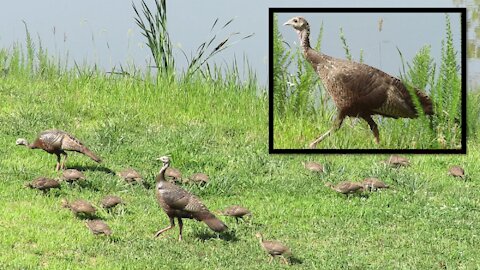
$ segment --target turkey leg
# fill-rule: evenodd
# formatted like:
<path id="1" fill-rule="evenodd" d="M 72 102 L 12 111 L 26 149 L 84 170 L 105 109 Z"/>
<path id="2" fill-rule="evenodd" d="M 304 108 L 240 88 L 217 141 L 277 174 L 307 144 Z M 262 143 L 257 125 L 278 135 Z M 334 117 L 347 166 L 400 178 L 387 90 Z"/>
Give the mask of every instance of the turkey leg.
<path id="1" fill-rule="evenodd" d="M 60 154 L 56 154 L 57 156 L 57 162 L 56 166 L 55 171 L 59 171 L 61 165 L 60 164 L 61 158 Z"/>
<path id="2" fill-rule="evenodd" d="M 65 170 L 66 168 L 65 164 L 68 156 L 66 152 L 61 153 L 64 155 L 64 159 L 61 166 L 60 165 L 61 169 Z"/>
<path id="3" fill-rule="evenodd" d="M 336 119 L 332 128 L 318 138 L 313 141 L 309 146 L 310 149 L 315 149 L 317 144 L 323 140 L 333 132 L 337 131 L 341 126 L 346 115 L 344 112 L 339 112 L 339 113 Z"/>
<path id="4" fill-rule="evenodd" d="M 362 116 L 363 119 L 366 120 L 370 127 L 374 135 L 376 144 L 379 144 L 380 141 L 379 136 L 378 126 L 377 125 L 371 117 L 372 116 L 368 115 L 366 116 Z"/>
<path id="5" fill-rule="evenodd" d="M 181 218 L 177 218 L 179 226 L 179 241 L 182 241 L 182 234 L 183 226 L 183 222 Z"/>
<path id="6" fill-rule="evenodd" d="M 170 218 L 170 225 L 167 227 L 158 231 L 154 236 L 155 237 L 157 237 L 164 232 L 171 229 L 175 226 L 174 220 L 175 219 L 170 217 L 169 220 Z"/>

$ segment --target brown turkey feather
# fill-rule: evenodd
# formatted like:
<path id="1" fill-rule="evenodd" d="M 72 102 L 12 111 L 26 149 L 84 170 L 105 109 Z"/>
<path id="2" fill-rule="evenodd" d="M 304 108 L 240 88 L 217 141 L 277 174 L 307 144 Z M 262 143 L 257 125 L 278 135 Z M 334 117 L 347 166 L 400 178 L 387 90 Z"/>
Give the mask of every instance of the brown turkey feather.
<path id="1" fill-rule="evenodd" d="M 318 52 L 311 48 L 309 39 L 310 27 L 307 21 L 302 17 L 293 17 L 283 25 L 291 25 L 296 31 L 299 37 L 302 51 L 305 58 L 311 65 L 320 78 L 327 91 L 332 98 L 338 111 L 337 117 L 332 128 L 310 144 L 310 148 L 315 148 L 317 143 L 340 128 L 346 116 L 359 117 L 367 122 L 374 135 L 376 143 L 380 142 L 378 127 L 371 116 L 376 114 L 394 118 L 417 118 L 418 114 L 410 93 L 402 81 L 382 71 L 368 65 L 348 60 L 335 58 Z M 430 115 L 434 114 L 432 102 L 426 94 L 417 88 L 413 88 L 413 93 L 415 93 L 425 114 Z"/>
<path id="2" fill-rule="evenodd" d="M 205 212 L 203 213 L 194 215 L 195 218 L 202 221 L 209 226 L 209 228 L 216 232 L 222 232 L 228 229 L 228 228 L 222 221 L 217 218 L 216 217 L 216 216 L 209 212 Z"/>

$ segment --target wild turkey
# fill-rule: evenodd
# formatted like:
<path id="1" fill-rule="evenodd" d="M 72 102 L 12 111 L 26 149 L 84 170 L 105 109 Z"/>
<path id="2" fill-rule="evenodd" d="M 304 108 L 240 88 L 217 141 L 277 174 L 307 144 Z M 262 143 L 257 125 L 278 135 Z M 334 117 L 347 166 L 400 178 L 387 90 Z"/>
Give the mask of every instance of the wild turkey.
<path id="1" fill-rule="evenodd" d="M 322 165 L 316 162 L 310 161 L 303 163 L 305 169 L 306 169 L 312 172 L 323 173 L 324 171 L 324 169 Z"/>
<path id="2" fill-rule="evenodd" d="M 143 181 L 143 177 L 135 170 L 131 168 L 128 168 L 118 173 L 118 175 L 128 183 L 135 183 L 139 182 L 139 183 Z"/>
<path id="3" fill-rule="evenodd" d="M 409 161 L 407 158 L 396 155 L 392 155 L 386 160 L 382 162 L 393 167 L 395 167 L 408 166 L 410 162 Z"/>
<path id="4" fill-rule="evenodd" d="M 123 203 L 122 199 L 120 197 L 112 195 L 107 195 L 109 196 L 105 196 L 101 201 L 101 206 L 106 209 L 109 209 L 114 207 L 119 204 Z"/>
<path id="5" fill-rule="evenodd" d="M 450 167 L 448 174 L 454 177 L 464 178 L 465 176 L 464 169 L 459 166 L 454 166 Z"/>
<path id="6" fill-rule="evenodd" d="M 329 182 L 325 183 L 325 186 L 329 187 L 333 190 L 337 192 L 348 196 L 349 194 L 353 194 L 364 191 L 364 186 L 358 183 L 345 181 L 337 184 L 338 185 L 333 185 L 333 184 Z"/>
<path id="7" fill-rule="evenodd" d="M 62 207 L 67 208 L 69 208 L 75 215 L 79 216 L 83 216 L 90 217 L 95 216 L 96 209 L 94 208 L 92 204 L 87 201 L 83 200 L 77 200 L 71 203 L 69 203 L 66 199 L 62 199 Z"/>
<path id="8" fill-rule="evenodd" d="M 86 223 L 87 228 L 89 228 L 92 233 L 96 235 L 101 234 L 107 235 L 108 236 L 112 234 L 112 232 L 109 226 L 104 221 L 97 219 L 93 220 L 87 220 Z"/>
<path id="9" fill-rule="evenodd" d="M 362 183 L 364 187 L 364 189 L 372 191 L 376 191 L 377 189 L 388 188 L 390 187 L 387 185 L 382 181 L 376 178 L 365 178 L 363 182 Z"/>
<path id="10" fill-rule="evenodd" d="M 288 260 L 285 257 L 285 255 L 291 255 L 291 252 L 289 248 L 282 243 L 278 241 L 272 240 L 264 240 L 262 234 L 260 233 L 256 233 L 255 237 L 259 238 L 260 244 L 265 251 L 271 256 L 269 262 L 270 264 L 271 262 L 275 256 L 280 256 L 285 264 L 289 264 Z"/>
<path id="11" fill-rule="evenodd" d="M 202 186 L 208 183 L 209 181 L 209 177 L 207 174 L 201 173 L 196 173 L 192 175 L 188 178 L 188 181 L 194 183 L 198 184 Z"/>
<path id="12" fill-rule="evenodd" d="M 332 128 L 311 143 L 309 148 L 316 148 L 316 145 L 326 137 L 340 128 L 346 116 L 359 117 L 365 120 L 369 125 L 374 135 L 376 144 L 380 141 L 378 128 L 371 116 L 376 114 L 394 118 L 414 118 L 418 117 L 412 98 L 408 90 L 401 80 L 368 65 L 342 59 L 335 58 L 318 52 L 311 48 L 309 39 L 310 29 L 308 22 L 302 17 L 293 17 L 284 24 L 292 26 L 298 34 L 302 50 L 305 57 L 317 73 L 336 105 L 338 112 Z M 433 108 L 432 103 L 428 96 L 418 89 L 414 89 L 415 92 L 426 115 L 433 115 Z"/>
<path id="13" fill-rule="evenodd" d="M 154 235 L 157 237 L 164 232 L 171 229 L 175 226 L 174 218 L 177 218 L 179 226 L 179 240 L 182 240 L 182 233 L 183 225 L 182 218 L 196 219 L 205 223 L 215 232 L 222 232 L 228 229 L 227 227 L 223 222 L 216 218 L 200 200 L 200 199 L 178 186 L 165 180 L 165 172 L 170 164 L 170 159 L 164 156 L 158 159 L 163 162 L 163 166 L 156 178 L 156 197 L 160 206 L 165 212 L 169 218 L 170 222 L 170 226 L 160 230 Z"/>
<path id="14" fill-rule="evenodd" d="M 25 184 L 25 187 L 28 187 L 34 189 L 40 190 L 44 193 L 45 193 L 51 189 L 54 188 L 59 188 L 61 187 L 60 183 L 56 180 L 44 177 L 39 177 L 35 179 L 32 182 Z"/>
<path id="15" fill-rule="evenodd" d="M 89 157 L 98 163 L 101 162 L 101 159 L 85 146 L 77 139 L 73 136 L 64 131 L 58 130 L 47 130 L 42 132 L 41 132 L 37 138 L 33 143 L 29 144 L 26 139 L 21 138 L 17 139 L 16 144 L 19 145 L 23 145 L 31 149 L 42 149 L 47 152 L 51 154 L 55 154 L 57 157 L 57 161 L 56 170 L 57 172 L 60 168 L 65 169 L 65 165 L 67 158 L 67 153 L 64 151 L 73 151 L 81 153 Z M 60 163 L 62 154 L 65 156 L 62 164 Z"/>
<path id="16" fill-rule="evenodd" d="M 246 208 L 238 205 L 234 205 L 229 207 L 219 212 L 221 215 L 235 217 L 237 224 L 239 218 L 243 220 L 243 217 L 246 215 L 251 215 L 251 211 Z"/>
<path id="17" fill-rule="evenodd" d="M 81 180 L 85 180 L 85 177 L 83 173 L 75 169 L 66 169 L 68 170 L 64 170 L 62 174 L 64 181 L 70 183 Z"/>

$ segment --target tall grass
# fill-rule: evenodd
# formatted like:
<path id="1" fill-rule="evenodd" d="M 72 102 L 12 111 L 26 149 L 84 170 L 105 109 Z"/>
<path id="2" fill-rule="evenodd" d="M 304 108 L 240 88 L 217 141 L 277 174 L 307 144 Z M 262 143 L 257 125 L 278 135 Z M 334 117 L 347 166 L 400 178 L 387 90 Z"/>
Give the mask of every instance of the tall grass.
<path id="1" fill-rule="evenodd" d="M 132 6 L 136 15 L 135 21 L 142 31 L 143 36 L 147 39 L 146 43 L 151 52 L 159 74 L 169 77 L 174 75 L 175 67 L 175 63 L 172 51 L 172 47 L 167 28 L 167 19 L 166 0 L 155 0 L 155 13 L 152 12 L 144 0 L 142 0 L 141 3 L 143 16 L 142 16 L 133 2 Z"/>
<path id="2" fill-rule="evenodd" d="M 171 43 L 167 27 L 167 17 L 166 0 L 155 0 L 155 10 L 152 12 L 144 0 L 141 0 L 143 17 L 133 3 L 132 5 L 136 16 L 135 21 L 142 31 L 143 36 L 147 39 L 146 43 L 150 50 L 160 75 L 166 75 L 170 77 L 174 76 L 175 66 L 175 60 L 173 56 Z M 193 75 L 199 71 L 205 77 L 214 75 L 207 62 L 214 56 L 240 41 L 252 37 L 254 33 L 248 34 L 232 42 L 232 38 L 241 34 L 238 32 L 232 32 L 225 38 L 218 41 L 218 35 L 220 30 L 224 30 L 235 20 L 232 18 L 225 23 L 217 30 L 217 26 L 220 21 L 217 17 L 210 28 L 212 35 L 207 41 L 201 43 L 198 47 L 194 55 L 188 56 L 182 49 L 182 52 L 188 62 L 188 68 L 184 75 L 187 80 Z M 218 76 L 218 71 L 214 73 Z M 206 69 L 202 69 L 205 65 Z"/>
<path id="3" fill-rule="evenodd" d="M 459 149 L 461 145 L 461 83 L 450 23 L 450 18 L 446 14 L 445 37 L 442 43 L 442 56 L 440 60 L 438 76 L 435 75 L 436 64 L 430 55 L 430 47 L 422 47 L 417 54 L 402 72 L 401 78 L 409 90 L 416 88 L 426 90 L 433 102 L 435 115 L 431 118 L 425 117 L 422 110 L 418 108 L 420 118 L 415 120 L 401 119 L 378 118 L 382 144 L 379 146 L 371 144 L 371 135 L 367 125 L 362 122 L 345 123 L 357 131 L 349 132 L 340 130 L 335 134 L 334 138 L 330 137 L 317 146 L 328 148 L 362 148 L 425 149 Z M 275 148 L 303 148 L 308 145 L 308 140 L 312 140 L 321 133 L 330 128 L 335 112 L 335 108 L 331 102 L 324 102 L 329 99 L 323 90 L 320 96 L 316 90 L 321 84 L 316 75 L 311 77 L 308 63 L 304 58 L 297 46 L 288 50 L 282 47 L 283 38 L 274 25 L 274 81 L 275 111 L 279 121 L 274 123 Z M 343 46 L 347 59 L 353 59 L 342 28 L 340 28 L 340 42 Z M 418 99 L 412 94 L 415 105 L 420 106 Z M 288 74 L 291 69 L 297 70 L 293 76 Z M 363 50 L 360 54 L 360 62 L 363 61 Z M 401 61 L 406 62 L 399 50 Z M 289 104 L 294 106 L 285 106 Z"/>

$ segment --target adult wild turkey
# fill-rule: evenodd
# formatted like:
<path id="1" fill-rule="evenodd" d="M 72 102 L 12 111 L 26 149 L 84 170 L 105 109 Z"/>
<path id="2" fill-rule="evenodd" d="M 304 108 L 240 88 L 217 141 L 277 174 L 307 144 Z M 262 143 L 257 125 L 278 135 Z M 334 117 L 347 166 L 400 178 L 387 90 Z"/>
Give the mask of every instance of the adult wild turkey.
<path id="1" fill-rule="evenodd" d="M 298 34 L 304 56 L 318 74 L 323 84 L 332 98 L 338 110 L 337 116 L 332 128 L 311 143 L 309 148 L 316 148 L 316 145 L 326 137 L 340 128 L 346 116 L 363 118 L 368 124 L 373 133 L 376 144 L 380 141 L 378 128 L 371 116 L 376 114 L 394 118 L 414 118 L 418 117 L 411 95 L 402 81 L 373 67 L 352 61 L 332 57 L 318 52 L 311 48 L 309 40 L 310 30 L 308 22 L 302 17 L 294 17 L 283 24 L 292 26 Z M 418 89 L 414 89 L 425 115 L 434 115 L 432 103 L 426 94 Z"/>
<path id="2" fill-rule="evenodd" d="M 179 240 L 182 240 L 182 231 L 183 225 L 182 218 L 196 219 L 205 223 L 215 232 L 222 232 L 228 229 L 227 227 L 223 222 L 216 218 L 200 200 L 200 199 L 178 186 L 165 180 L 165 172 L 170 164 L 170 159 L 165 156 L 158 159 L 164 163 L 159 173 L 156 178 L 156 197 L 160 206 L 165 212 L 169 218 L 170 222 L 169 226 L 158 231 L 154 236 L 157 237 L 164 232 L 171 229 L 175 226 L 174 218 L 177 218 L 179 227 Z"/>
<path id="3" fill-rule="evenodd" d="M 67 153 L 64 151 L 73 151 L 81 153 L 89 157 L 98 163 L 102 160 L 97 156 L 82 143 L 72 135 L 64 131 L 60 130 L 47 130 L 40 133 L 39 135 L 33 143 L 29 144 L 26 139 L 21 138 L 17 139 L 16 144 L 19 145 L 23 145 L 31 149 L 42 149 L 47 152 L 51 154 L 55 154 L 57 156 L 57 160 L 56 171 L 60 169 L 66 169 L 65 165 L 67 158 Z M 60 163 L 62 153 L 65 157 L 62 164 Z"/>

